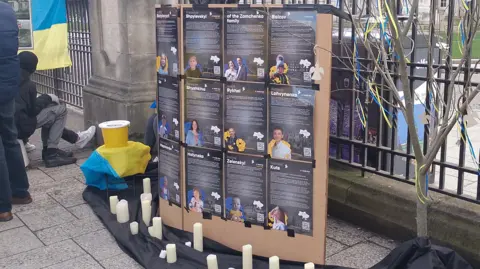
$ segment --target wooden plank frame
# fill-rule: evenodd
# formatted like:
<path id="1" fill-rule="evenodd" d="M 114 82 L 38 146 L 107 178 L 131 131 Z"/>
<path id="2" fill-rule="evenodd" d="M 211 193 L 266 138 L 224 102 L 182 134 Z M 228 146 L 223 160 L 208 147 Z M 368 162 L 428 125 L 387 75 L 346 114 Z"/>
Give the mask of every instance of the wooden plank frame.
<path id="1" fill-rule="evenodd" d="M 203 223 L 203 236 L 236 250 L 241 251 L 244 244 L 252 244 L 254 255 L 266 257 L 279 256 L 281 260 L 286 260 L 300 262 L 312 262 L 319 264 L 325 264 L 327 204 L 329 139 L 329 120 L 332 55 L 332 38 L 333 14 L 316 14 L 316 39 L 315 60 L 324 70 L 323 78 L 319 81 L 315 81 L 320 90 L 316 92 L 314 112 L 314 154 L 315 166 L 313 170 L 313 236 L 297 234 L 293 237 L 289 237 L 286 232 L 267 230 L 263 227 L 254 225 L 250 228 L 246 228 L 242 223 L 227 221 L 219 217 L 214 216 L 210 219 L 203 219 L 202 214 L 186 211 L 186 205 L 185 148 L 181 147 L 180 161 L 182 189 L 182 207 L 171 205 L 167 201 L 160 199 L 159 214 L 166 225 L 193 233 L 193 224 L 198 222 Z M 173 5 L 181 11 L 178 19 L 179 53 L 179 68 L 182 75 L 184 75 L 183 13 L 185 8 L 194 7 L 189 4 Z M 181 128 L 181 138 L 185 137 L 184 123 L 185 117 L 185 92 L 184 87 L 185 81 L 183 78 L 179 83 L 180 94 Z M 284 5 L 249 5 L 253 8 L 261 7 L 271 9 L 284 8 Z M 235 8 L 239 5 L 208 5 L 209 8 Z M 158 4 L 156 8 L 162 8 Z"/>

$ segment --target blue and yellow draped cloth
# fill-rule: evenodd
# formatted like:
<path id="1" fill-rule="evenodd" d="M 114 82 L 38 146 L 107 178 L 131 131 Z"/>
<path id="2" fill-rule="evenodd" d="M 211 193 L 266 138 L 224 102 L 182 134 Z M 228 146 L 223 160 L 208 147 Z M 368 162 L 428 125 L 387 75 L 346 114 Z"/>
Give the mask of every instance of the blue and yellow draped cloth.
<path id="1" fill-rule="evenodd" d="M 108 180 L 108 190 L 118 190 L 127 188 L 124 178 L 130 176 L 140 174 L 144 174 L 147 167 L 148 163 L 151 158 L 150 151 L 150 147 L 138 142 L 129 141 L 127 147 L 115 148 L 109 148 L 102 146 L 96 149 L 84 163 L 80 167 L 85 177 L 87 185 L 95 187 L 101 190 L 105 190 L 107 187 L 107 178 Z"/>

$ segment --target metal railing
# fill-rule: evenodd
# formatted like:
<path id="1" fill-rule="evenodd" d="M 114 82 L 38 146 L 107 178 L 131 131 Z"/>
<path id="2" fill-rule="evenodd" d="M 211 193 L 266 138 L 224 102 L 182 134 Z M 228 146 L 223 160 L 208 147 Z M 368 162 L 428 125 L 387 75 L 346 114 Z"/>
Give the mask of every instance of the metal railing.
<path id="1" fill-rule="evenodd" d="M 414 157 L 409 134 L 401 114 L 391 105 L 394 101 L 383 80 L 378 75 L 376 82 L 379 86 L 379 92 L 384 100 L 382 104 L 388 114 L 387 118 L 391 123 L 391 128 L 387 123 L 380 108 L 368 94 L 367 89 L 355 84 L 352 64 L 354 43 L 352 38 L 354 34 L 349 21 L 339 20 L 334 33 L 332 83 L 330 146 L 330 158 L 337 162 L 343 163 L 360 170 L 363 175 L 368 172 L 414 185 Z M 409 84 L 411 91 L 417 91 L 426 86 L 427 66 L 424 54 L 431 36 L 437 39 L 434 43 L 445 42 L 450 49 L 447 57 L 438 48 L 434 55 L 434 66 L 440 91 L 444 97 L 450 83 L 455 83 L 454 93 L 460 95 L 467 86 L 476 86 L 480 81 L 480 69 L 470 69 L 473 63 L 469 58 L 463 66 L 450 68 L 452 48 L 458 45 L 452 39 L 453 32 L 447 29 L 455 29 L 458 24 L 454 22 L 455 9 L 453 0 L 449 0 L 446 17 L 442 22 L 446 28 L 445 32 L 437 27 L 430 32 L 416 22 L 412 26 L 411 37 L 415 45 L 415 51 L 409 55 Z M 429 189 L 475 203 L 480 204 L 480 176 L 478 164 L 480 160 L 474 160 L 480 156 L 478 150 L 480 140 L 471 147 L 468 142 L 460 138 L 466 131 L 453 129 L 440 150 L 429 174 Z M 368 67 L 372 60 L 367 58 L 367 52 L 357 45 L 361 56 L 357 60 L 362 62 L 361 75 L 366 78 L 371 73 Z M 430 139 L 429 126 L 424 126 L 423 143 L 423 151 L 427 150 Z M 357 111 L 359 107 L 357 99 L 364 110 L 366 125 L 364 129 Z M 456 68 L 462 68 L 461 74 L 455 82 L 447 79 Z M 480 130 L 480 126 L 473 126 L 467 128 L 472 137 Z M 476 99 L 470 104 L 475 110 L 480 104 L 480 99 Z M 395 74 L 395 63 L 392 63 L 392 75 L 398 79 Z M 466 79 L 473 73 L 472 83 L 468 84 Z M 426 100 L 421 100 L 428 105 L 429 94 L 426 94 Z M 434 109 L 426 105 L 421 110 Z M 355 5 L 356 0 L 351 0 L 350 5 Z M 343 9 L 343 3 L 339 1 L 339 7 Z"/>
<path id="2" fill-rule="evenodd" d="M 83 96 L 82 89 L 87 83 L 92 74 L 91 45 L 88 6 L 88 0 L 67 0 L 68 37 L 69 45 L 69 51 L 72 62 L 71 67 L 52 70 L 38 71 L 33 75 L 32 79 L 37 85 L 37 90 L 42 93 L 51 93 L 55 94 L 66 103 L 83 109 Z"/>

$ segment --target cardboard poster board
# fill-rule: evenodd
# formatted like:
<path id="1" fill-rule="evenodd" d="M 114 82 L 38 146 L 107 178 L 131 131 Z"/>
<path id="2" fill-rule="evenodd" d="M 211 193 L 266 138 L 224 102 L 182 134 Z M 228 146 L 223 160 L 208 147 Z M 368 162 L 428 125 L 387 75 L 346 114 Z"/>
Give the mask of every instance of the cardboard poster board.
<path id="1" fill-rule="evenodd" d="M 193 223 L 203 222 L 203 236 L 240 252 L 244 244 L 252 244 L 254 255 L 267 257 L 278 256 L 284 260 L 325 264 L 328 170 L 328 133 L 331 77 L 332 15 L 318 13 L 316 8 L 298 8 L 279 5 L 262 6 L 213 5 L 203 6 L 180 5 L 175 7 L 178 12 L 178 52 L 179 66 L 178 86 L 180 113 L 179 171 L 181 204 L 171 197 L 176 188 L 164 186 L 170 196 L 161 197 L 159 214 L 167 225 L 193 233 Z M 176 166 L 170 161 L 161 165 L 160 174 L 176 177 Z M 320 81 L 311 81 L 316 61 L 322 69 Z M 163 142 L 165 149 L 176 152 L 177 147 Z M 197 52 L 192 44 L 194 40 L 199 41 Z M 200 40 L 202 35 L 209 38 Z M 175 142 L 175 135 L 170 140 Z"/>

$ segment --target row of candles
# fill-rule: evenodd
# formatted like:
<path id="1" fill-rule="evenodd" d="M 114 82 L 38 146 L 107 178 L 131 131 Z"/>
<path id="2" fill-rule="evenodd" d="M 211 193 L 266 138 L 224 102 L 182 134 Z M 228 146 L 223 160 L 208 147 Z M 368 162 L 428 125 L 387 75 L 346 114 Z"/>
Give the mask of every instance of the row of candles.
<path id="1" fill-rule="evenodd" d="M 151 203 L 152 199 L 150 178 L 143 178 L 143 188 L 144 192 L 141 197 L 142 220 L 148 228 L 149 235 L 162 241 L 163 235 L 162 227 L 163 226 L 161 217 L 157 217 L 151 218 Z M 129 214 L 128 201 L 124 200 L 119 201 L 118 196 L 110 196 L 109 198 L 111 214 L 115 214 L 119 223 L 127 223 L 130 219 Z M 203 252 L 203 227 L 202 223 L 195 223 L 193 226 L 193 248 L 199 252 Z M 253 269 L 253 248 L 250 244 L 242 246 L 242 269 Z M 177 262 L 176 245 L 174 244 L 167 244 L 166 249 L 160 253 L 160 258 L 166 258 L 168 264 Z M 207 261 L 208 269 L 218 269 L 218 264 L 216 255 L 211 254 L 206 257 Z M 278 256 L 273 256 L 269 258 L 269 269 L 280 269 L 280 261 Z M 132 235 L 137 235 L 139 231 L 139 223 L 134 221 L 130 223 L 130 230 Z M 316 266 L 312 263 L 306 263 L 303 269 L 314 269 Z M 186 245 L 191 246 L 191 242 L 187 242 Z M 153 225 L 149 227 L 151 219 Z"/>

